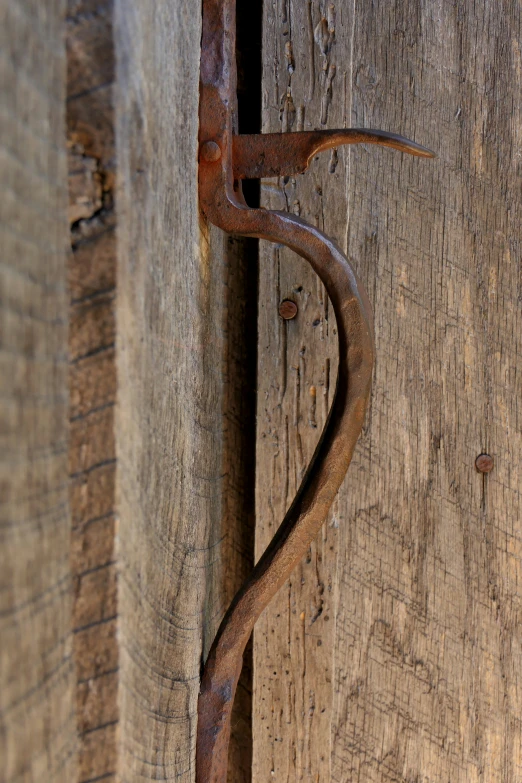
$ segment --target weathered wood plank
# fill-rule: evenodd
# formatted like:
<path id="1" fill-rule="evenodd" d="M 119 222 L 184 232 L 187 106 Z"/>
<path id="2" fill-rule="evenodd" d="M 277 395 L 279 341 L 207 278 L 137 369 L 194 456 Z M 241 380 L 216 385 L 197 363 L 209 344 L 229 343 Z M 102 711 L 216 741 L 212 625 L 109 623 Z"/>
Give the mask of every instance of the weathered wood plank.
<path id="1" fill-rule="evenodd" d="M 224 308 L 222 265 L 213 261 L 208 229 L 199 222 L 197 184 L 197 154 L 200 12 L 189 1 L 149 3 L 116 2 L 116 38 L 118 87 L 117 122 L 119 187 L 118 198 L 118 377 L 119 397 L 117 427 L 119 545 L 120 737 L 120 776 L 123 781 L 164 780 L 193 781 L 198 690 L 202 657 L 223 606 L 211 590 L 222 569 L 219 554 L 223 506 Z"/>
<path id="2" fill-rule="evenodd" d="M 69 214 L 72 250 L 69 259 L 70 308 L 69 317 L 69 342 L 71 405 L 71 434 L 69 448 L 69 464 L 71 479 L 71 509 L 74 522 L 71 555 L 74 584 L 74 618 L 76 667 L 79 677 L 77 691 L 77 717 L 79 733 L 79 758 L 78 783 L 100 777 L 109 783 L 116 774 L 116 742 L 118 663 L 115 635 L 99 631 L 117 622 L 117 588 L 115 554 L 115 480 L 114 407 L 116 399 L 115 354 L 115 299 L 116 253 L 114 238 L 114 125 L 112 96 L 114 76 L 111 0 L 94 3 L 69 0 L 66 27 L 68 77 L 67 84 L 67 121 L 69 157 Z"/>
<path id="3" fill-rule="evenodd" d="M 520 116 L 521 110 L 520 9 L 512 4 L 432 3 L 426 6 L 404 3 L 265 4 L 265 127 L 271 131 L 303 121 L 319 128 L 329 103 L 328 126 L 341 124 L 399 130 L 441 152 L 435 164 L 410 160 L 387 151 L 359 148 L 322 162 L 298 182 L 279 183 L 266 197 L 267 203 L 295 205 L 342 241 L 368 286 L 375 311 L 377 362 L 369 422 L 332 519 L 339 523 L 338 554 L 334 650 L 316 647 L 312 608 L 317 592 L 304 563 L 281 604 L 269 608 L 255 636 L 254 779 L 406 781 L 517 781 L 522 773 L 520 587 L 521 348 L 520 279 Z M 320 358 L 310 359 L 313 319 L 325 328 L 318 295 L 297 262 L 280 250 L 280 262 L 267 252 L 262 259 L 260 341 L 263 357 L 259 408 L 258 517 L 260 548 L 281 516 L 300 468 L 296 448 L 303 444 L 303 458 L 310 454 L 309 411 L 302 389 L 319 388 Z M 321 758 L 315 738 L 305 734 L 321 699 L 331 722 L 331 752 Z M 287 294 L 297 299 L 301 311 L 295 324 L 277 324 L 277 301 Z M 334 670 L 334 686 L 319 680 L 314 705 L 304 703 L 310 692 L 309 670 Z M 484 450 L 494 454 L 497 466 L 487 478 L 475 471 L 475 457 Z M 289 631 L 287 643 L 281 637 L 281 620 Z M 306 365 L 297 362 L 300 341 Z M 300 642 L 297 618 L 303 616 Z"/>
<path id="4" fill-rule="evenodd" d="M 260 263 L 258 427 L 257 452 L 256 555 L 260 555 L 274 534 L 294 496 L 322 431 L 335 388 L 337 360 L 335 320 L 322 284 L 303 260 L 284 248 L 262 244 Z M 338 556 L 339 512 L 335 506 L 317 541 L 311 546 L 309 554 L 260 620 L 255 630 L 253 727 L 254 743 L 253 780 L 330 780 L 330 754 L 334 669 L 336 561 Z M 336 63 L 333 41 L 341 51 L 349 51 L 351 29 L 347 18 L 333 28 L 332 11 L 324 18 L 318 5 L 278 3 L 276 10 L 265 4 L 264 23 L 263 130 L 288 132 L 323 127 L 322 119 L 331 127 L 346 127 L 346 103 L 338 99 L 330 101 L 329 93 Z M 332 151 L 314 162 L 305 176 L 263 183 L 262 192 L 264 206 L 295 212 L 343 242 L 346 219 L 346 159 Z M 296 319 L 284 322 L 278 315 L 279 303 L 288 298 L 299 306 Z"/>
<path id="5" fill-rule="evenodd" d="M 0 735 L 1 781 L 67 783 L 76 779 L 77 759 L 71 617 L 72 608 L 69 545 L 71 522 L 68 499 L 68 401 L 66 260 L 68 247 L 67 210 L 67 171 L 65 137 L 65 50 L 63 42 L 64 1 L 56 0 L 43 4 L 24 0 L 8 0 L 2 7 L 0 74 L 3 104 L 0 113 L 0 173 L 2 196 L 0 207 L 0 234 L 2 264 L 0 272 L 0 483 L 2 490 L 0 509 Z"/>

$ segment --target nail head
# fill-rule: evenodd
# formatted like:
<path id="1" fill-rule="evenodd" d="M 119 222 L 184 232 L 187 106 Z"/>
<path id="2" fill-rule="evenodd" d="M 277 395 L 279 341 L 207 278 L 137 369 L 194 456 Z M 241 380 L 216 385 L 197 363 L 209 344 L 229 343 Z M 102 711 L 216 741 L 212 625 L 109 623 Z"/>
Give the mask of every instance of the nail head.
<path id="1" fill-rule="evenodd" d="M 204 161 L 209 162 L 215 162 L 219 160 L 221 156 L 221 150 L 218 144 L 214 141 L 205 141 L 201 146 L 201 157 Z"/>
<path id="2" fill-rule="evenodd" d="M 286 299 L 281 302 L 279 306 L 279 315 L 285 320 L 290 320 L 296 317 L 298 310 L 296 303 L 291 300 Z"/>
<path id="3" fill-rule="evenodd" d="M 488 454 L 480 454 L 476 459 L 475 465 L 478 471 L 482 473 L 487 473 L 491 472 L 494 466 L 494 461 L 492 457 Z"/>

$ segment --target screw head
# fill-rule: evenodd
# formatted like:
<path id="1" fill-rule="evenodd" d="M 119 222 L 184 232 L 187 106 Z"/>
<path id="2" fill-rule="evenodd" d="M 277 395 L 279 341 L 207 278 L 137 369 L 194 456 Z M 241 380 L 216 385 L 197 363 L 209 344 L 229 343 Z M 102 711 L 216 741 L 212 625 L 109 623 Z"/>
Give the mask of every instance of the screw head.
<path id="1" fill-rule="evenodd" d="M 296 303 L 289 299 L 285 299 L 280 303 L 279 308 L 279 315 L 285 320 L 290 320 L 296 317 L 298 310 Z"/>
<path id="2" fill-rule="evenodd" d="M 218 144 L 214 141 L 207 141 L 202 144 L 200 150 L 201 159 L 207 162 L 215 162 L 219 160 L 221 156 L 221 150 Z"/>
<path id="3" fill-rule="evenodd" d="M 494 461 L 492 457 L 488 454 L 480 454 L 476 459 L 475 464 L 478 471 L 482 473 L 488 473 L 492 471 L 494 466 Z"/>

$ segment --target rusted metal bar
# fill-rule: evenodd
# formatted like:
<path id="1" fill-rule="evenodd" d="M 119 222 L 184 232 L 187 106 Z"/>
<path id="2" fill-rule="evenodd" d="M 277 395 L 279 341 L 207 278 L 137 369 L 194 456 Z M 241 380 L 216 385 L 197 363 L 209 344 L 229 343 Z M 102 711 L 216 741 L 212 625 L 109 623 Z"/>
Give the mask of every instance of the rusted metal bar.
<path id="1" fill-rule="evenodd" d="M 203 24 L 200 99 L 200 140 L 199 192 L 201 208 L 207 219 L 228 233 L 256 237 L 285 244 L 306 259 L 324 283 L 335 312 L 339 342 L 339 364 L 336 394 L 327 422 L 313 458 L 294 500 L 272 541 L 232 603 L 222 622 L 206 662 L 199 696 L 196 759 L 196 783 L 226 783 L 231 710 L 241 669 L 244 649 L 258 617 L 302 558 L 321 527 L 348 469 L 363 423 L 370 392 L 374 353 L 371 309 L 366 293 L 349 262 L 335 243 L 320 231 L 288 213 L 248 208 L 242 196 L 241 179 L 297 173 L 305 170 L 311 157 L 321 150 L 349 143 L 379 144 L 424 157 L 434 157 L 430 151 L 402 137 L 376 130 L 346 130 L 248 136 L 236 136 L 237 116 L 235 47 L 235 0 L 203 0 Z"/>
<path id="2" fill-rule="evenodd" d="M 304 172 L 315 155 L 321 151 L 351 144 L 373 144 L 388 147 L 420 157 L 433 157 L 432 153 L 424 147 L 399 135 L 379 130 L 353 129 L 305 131 L 281 134 L 245 135 L 233 135 L 233 169 L 235 179 L 254 179 L 277 176 L 288 176 Z"/>

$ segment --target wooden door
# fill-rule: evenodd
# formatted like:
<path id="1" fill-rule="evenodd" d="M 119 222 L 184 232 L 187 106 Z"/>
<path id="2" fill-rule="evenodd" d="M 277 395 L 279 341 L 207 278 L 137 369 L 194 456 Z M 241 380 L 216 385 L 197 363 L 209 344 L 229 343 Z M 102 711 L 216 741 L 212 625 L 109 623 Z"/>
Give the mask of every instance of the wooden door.
<path id="1" fill-rule="evenodd" d="M 320 155 L 306 175 L 262 184 L 264 206 L 294 211 L 337 238 L 363 279 L 374 308 L 377 357 L 371 403 L 366 425 L 346 482 L 316 543 L 255 630 L 253 707 L 254 781 L 485 781 L 514 782 L 522 776 L 521 689 L 521 401 L 520 118 L 521 109 L 520 8 L 513 3 L 313 2 L 276 1 L 264 4 L 263 131 L 284 131 L 328 127 L 368 127 L 400 132 L 436 150 L 437 161 L 420 161 L 386 150 L 361 147 Z M 260 256 L 256 548 L 259 555 L 282 518 L 314 448 L 335 388 L 336 347 L 335 321 L 323 288 L 305 265 L 286 249 L 264 244 Z M 295 321 L 278 319 L 278 303 L 288 297 L 300 308 Z M 474 462 L 483 451 L 494 457 L 494 471 L 480 474 Z"/>

